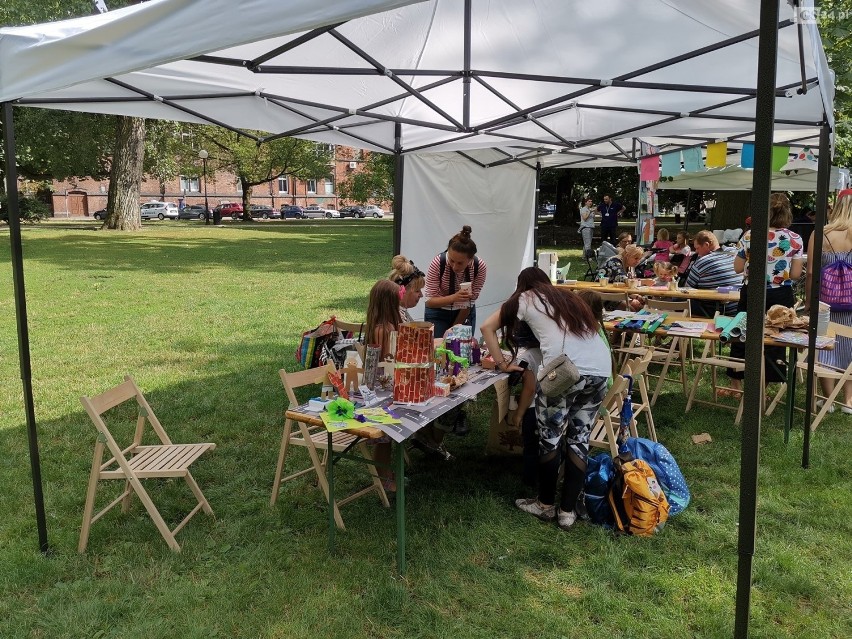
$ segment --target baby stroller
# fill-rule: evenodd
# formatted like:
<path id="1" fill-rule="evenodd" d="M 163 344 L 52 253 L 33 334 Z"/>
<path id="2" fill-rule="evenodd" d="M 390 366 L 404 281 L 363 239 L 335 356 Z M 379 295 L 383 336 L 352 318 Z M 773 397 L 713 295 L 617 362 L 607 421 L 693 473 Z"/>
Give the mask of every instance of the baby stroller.
<path id="1" fill-rule="evenodd" d="M 597 274 L 598 268 L 602 265 L 611 257 L 617 254 L 618 250 L 609 241 L 603 241 L 600 247 L 594 251 L 591 251 L 584 255 L 587 265 L 587 269 L 584 275 L 584 279 L 588 281 L 593 281 L 597 279 Z"/>

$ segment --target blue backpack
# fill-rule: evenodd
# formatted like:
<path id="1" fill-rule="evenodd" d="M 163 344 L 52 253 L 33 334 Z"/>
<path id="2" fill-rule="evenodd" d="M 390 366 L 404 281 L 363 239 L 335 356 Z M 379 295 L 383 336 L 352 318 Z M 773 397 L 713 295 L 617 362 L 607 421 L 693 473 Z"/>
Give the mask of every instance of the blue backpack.
<path id="1" fill-rule="evenodd" d="M 588 459 L 584 490 L 586 511 L 592 523 L 609 527 L 614 524 L 614 518 L 608 499 L 609 488 L 615 472 L 612 459 L 608 454 L 602 453 Z"/>
<path id="2" fill-rule="evenodd" d="M 631 453 L 635 459 L 640 459 L 646 462 L 654 472 L 659 483 L 670 505 L 670 516 L 676 515 L 683 511 L 689 503 L 691 496 L 684 477 L 671 453 L 663 445 L 647 439 L 630 437 L 619 448 L 620 453 L 627 452 Z M 588 458 L 590 463 L 592 458 Z"/>

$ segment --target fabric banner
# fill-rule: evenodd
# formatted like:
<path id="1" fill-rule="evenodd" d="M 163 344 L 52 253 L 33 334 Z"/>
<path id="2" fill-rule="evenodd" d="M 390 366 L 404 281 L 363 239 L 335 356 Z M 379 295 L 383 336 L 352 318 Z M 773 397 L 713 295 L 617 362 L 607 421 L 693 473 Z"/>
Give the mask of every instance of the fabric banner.
<path id="1" fill-rule="evenodd" d="M 680 174 L 681 162 L 681 155 L 680 150 L 676 152 L 666 153 L 661 155 L 662 164 L 661 173 L 662 177 L 672 177 Z"/>
<path id="2" fill-rule="evenodd" d="M 690 148 L 682 150 L 684 168 L 686 172 L 699 172 L 703 167 L 701 148 Z"/>
<path id="3" fill-rule="evenodd" d="M 789 146 L 773 146 L 772 151 L 772 161 L 771 170 L 774 172 L 780 171 L 781 169 L 789 160 L 790 148 Z"/>
<path id="4" fill-rule="evenodd" d="M 706 165 L 708 168 L 713 167 L 722 167 L 726 166 L 727 150 L 727 142 L 719 142 L 707 145 L 706 160 Z"/>
<path id="5" fill-rule="evenodd" d="M 741 157 L 740 166 L 745 169 L 746 168 L 754 168 L 754 143 L 743 143 L 741 151 Z"/>
<path id="6" fill-rule="evenodd" d="M 660 175 L 660 169 L 659 156 L 653 155 L 654 156 L 640 158 L 640 179 L 646 181 L 655 181 L 659 179 Z"/>

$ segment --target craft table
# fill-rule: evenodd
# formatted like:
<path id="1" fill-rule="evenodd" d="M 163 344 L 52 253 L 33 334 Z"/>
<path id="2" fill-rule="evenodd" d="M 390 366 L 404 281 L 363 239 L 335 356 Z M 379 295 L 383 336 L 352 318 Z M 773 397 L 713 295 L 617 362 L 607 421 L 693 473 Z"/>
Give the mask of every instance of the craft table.
<path id="1" fill-rule="evenodd" d="M 508 378 L 508 374 L 471 365 L 469 372 L 469 381 L 450 393 L 449 397 L 435 397 L 421 406 L 409 406 L 393 404 L 390 390 L 377 393 L 382 400 L 381 406 L 390 407 L 394 414 L 398 416 L 402 423 L 397 425 L 388 425 L 380 427 L 364 426 L 345 430 L 358 437 L 344 452 L 334 452 L 332 445 L 332 431 L 327 431 L 329 457 L 326 465 L 329 493 L 328 507 L 329 551 L 334 552 L 336 529 L 334 518 L 334 465 L 340 459 L 347 459 L 364 463 L 365 459 L 348 453 L 351 448 L 363 439 L 378 439 L 387 434 L 395 444 L 392 464 L 397 480 L 396 507 L 397 529 L 397 567 L 399 575 L 404 575 L 406 571 L 405 546 L 406 542 L 405 519 L 405 457 L 403 447 L 407 439 L 442 415 L 476 396 L 500 380 Z M 306 404 L 288 408 L 285 414 L 287 418 L 311 425 L 325 425 L 319 413 L 309 411 Z"/>
<path id="2" fill-rule="evenodd" d="M 634 288 L 629 288 L 624 284 L 612 283 L 602 286 L 598 282 L 578 281 L 573 283 L 555 284 L 556 287 L 571 290 L 592 290 L 600 292 L 636 294 L 648 297 L 687 299 L 701 301 L 711 301 L 719 303 L 737 303 L 740 297 L 739 291 L 727 293 L 721 293 L 714 289 L 701 289 L 682 287 L 672 290 L 663 287 L 645 286 L 638 286 Z"/>
<path id="3" fill-rule="evenodd" d="M 785 414 L 784 437 L 786 443 L 789 438 L 794 410 L 796 378 L 795 373 L 798 351 L 802 346 L 788 342 L 775 340 L 769 337 L 763 337 L 764 346 L 773 346 L 787 348 L 787 391 L 785 399 Z M 663 337 L 667 336 L 670 324 L 683 318 L 670 315 L 663 320 L 662 325 L 654 331 L 653 336 Z M 720 341 L 721 331 L 712 330 L 705 330 L 701 335 L 691 338 L 705 340 Z M 622 331 L 615 326 L 622 320 L 604 322 L 607 331 Z M 713 320 L 706 320 L 702 318 L 689 318 L 689 321 L 706 321 L 711 325 Z M 833 345 L 817 347 L 817 350 L 833 350 Z"/>

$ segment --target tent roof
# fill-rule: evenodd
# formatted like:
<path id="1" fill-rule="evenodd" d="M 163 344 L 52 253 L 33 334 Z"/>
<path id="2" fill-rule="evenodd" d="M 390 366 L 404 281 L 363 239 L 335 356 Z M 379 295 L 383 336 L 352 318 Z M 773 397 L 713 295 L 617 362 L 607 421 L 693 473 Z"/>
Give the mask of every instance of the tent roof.
<path id="1" fill-rule="evenodd" d="M 686 145 L 682 136 L 703 141 L 750 134 L 754 127 L 759 0 L 597 0 L 593 3 L 558 0 L 352 0 L 330 3 L 294 0 L 285 7 L 275 0 L 153 0 L 102 15 L 55 23 L 0 30 L 0 101 L 17 100 L 19 104 L 219 124 L 388 152 L 468 150 L 500 146 L 502 152 L 552 165 L 575 162 L 582 166 L 635 162 L 633 139 L 655 138 Z M 832 113 L 833 86 L 815 24 L 801 25 L 804 60 L 799 57 L 799 26 L 787 1 L 781 0 L 775 130 L 810 134 Z"/>

